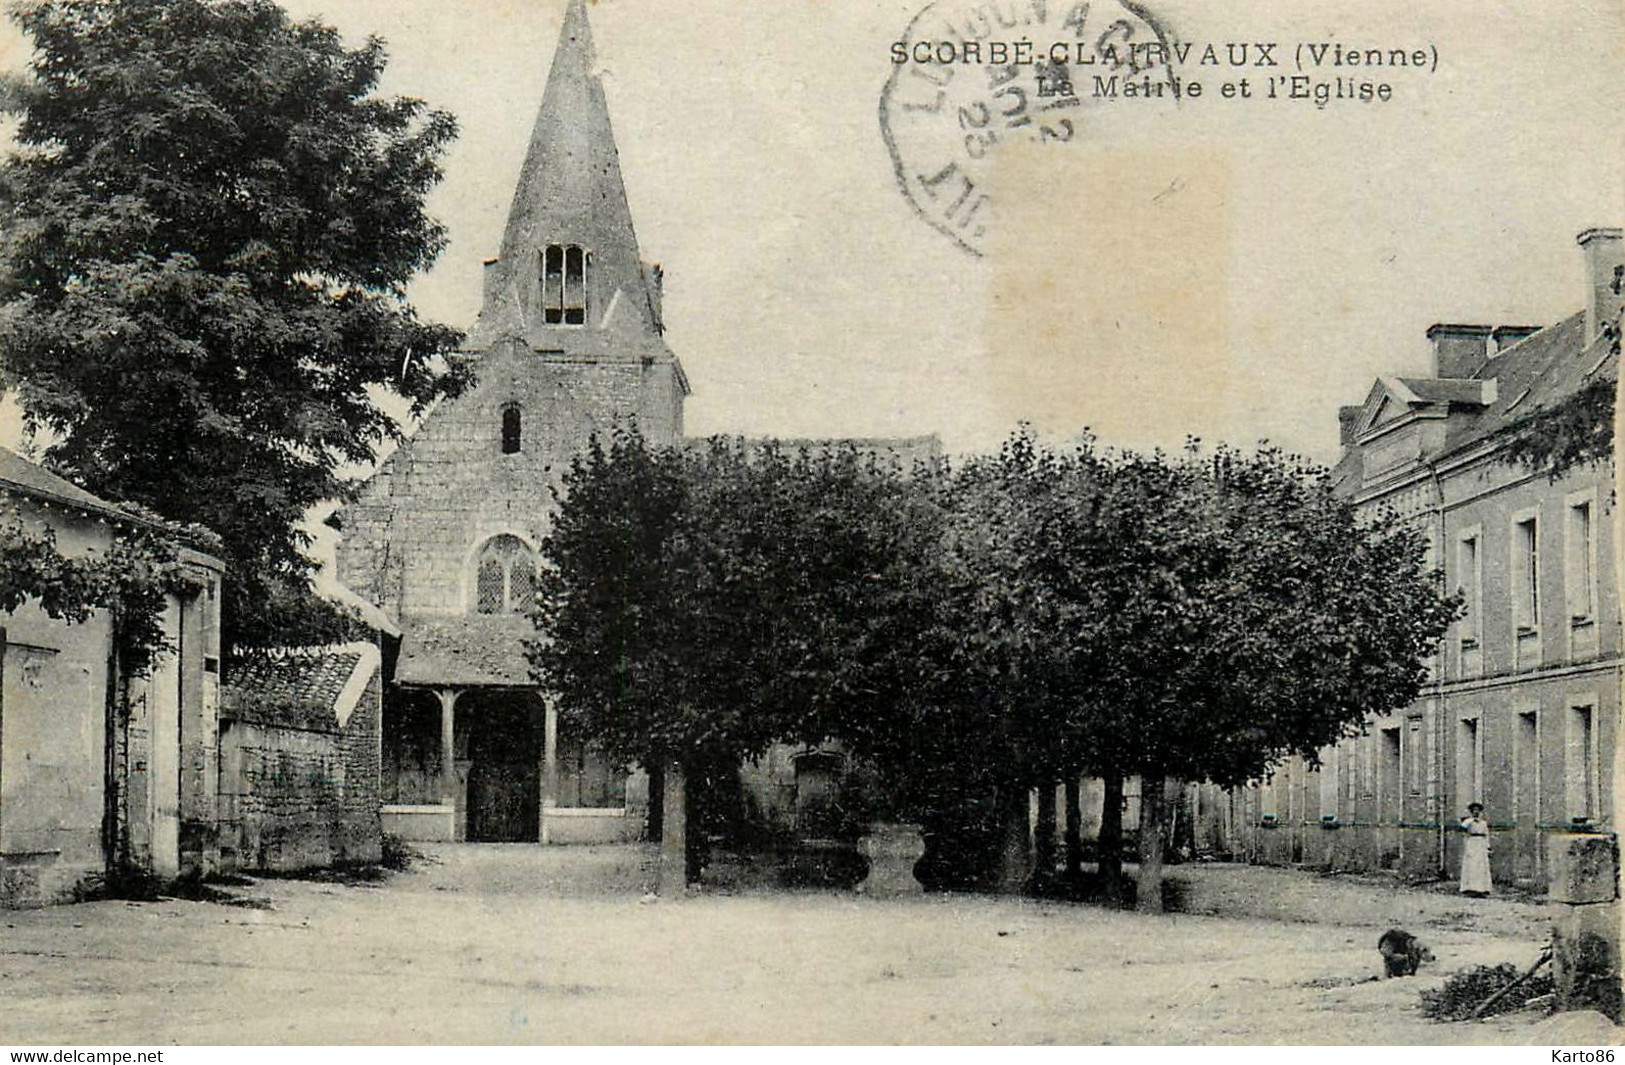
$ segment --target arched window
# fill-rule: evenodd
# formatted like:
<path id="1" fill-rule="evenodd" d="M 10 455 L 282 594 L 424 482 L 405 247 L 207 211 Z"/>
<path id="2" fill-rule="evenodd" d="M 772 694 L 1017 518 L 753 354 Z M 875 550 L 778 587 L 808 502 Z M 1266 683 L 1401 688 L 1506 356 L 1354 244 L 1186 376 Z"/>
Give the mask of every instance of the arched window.
<path id="1" fill-rule="evenodd" d="M 503 454 L 515 454 L 520 452 L 522 440 L 521 431 L 521 410 L 516 406 L 509 406 L 503 409 L 501 438 Z"/>
<path id="2" fill-rule="evenodd" d="M 533 607 L 535 596 L 535 563 L 531 549 L 516 536 L 502 535 L 491 539 L 481 548 L 476 571 L 476 613 L 489 615 L 526 613 Z"/>
<path id="3" fill-rule="evenodd" d="M 545 323 L 550 324 L 583 325 L 586 319 L 586 284 L 587 256 L 583 248 L 578 245 L 549 244 L 542 252 L 542 304 Z"/>

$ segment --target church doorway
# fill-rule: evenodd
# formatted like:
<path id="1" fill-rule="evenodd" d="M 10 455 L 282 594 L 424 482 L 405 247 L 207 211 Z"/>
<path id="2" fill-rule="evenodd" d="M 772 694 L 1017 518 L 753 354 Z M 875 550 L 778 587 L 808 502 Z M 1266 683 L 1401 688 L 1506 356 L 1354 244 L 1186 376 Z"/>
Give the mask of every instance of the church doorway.
<path id="1" fill-rule="evenodd" d="M 459 702 L 458 713 L 468 721 L 467 818 L 466 838 L 470 841 L 495 842 L 537 842 L 540 838 L 541 771 L 544 717 L 538 700 L 526 694 L 468 694 Z"/>

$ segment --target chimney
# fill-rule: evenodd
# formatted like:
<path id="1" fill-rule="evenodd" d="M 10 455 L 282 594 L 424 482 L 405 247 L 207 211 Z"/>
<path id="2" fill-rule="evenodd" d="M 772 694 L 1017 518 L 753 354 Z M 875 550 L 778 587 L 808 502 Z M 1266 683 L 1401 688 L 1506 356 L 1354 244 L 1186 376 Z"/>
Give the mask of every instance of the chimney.
<path id="1" fill-rule="evenodd" d="M 656 327 L 661 329 L 663 325 L 663 268 L 659 263 L 645 264 L 646 269 L 647 285 Z"/>
<path id="2" fill-rule="evenodd" d="M 1487 362 L 1487 342 L 1492 330 L 1490 326 L 1484 325 L 1439 323 L 1431 326 L 1425 334 L 1434 346 L 1434 377 L 1449 379 L 1465 379 L 1473 377 Z"/>
<path id="3" fill-rule="evenodd" d="M 1346 450 L 1354 444 L 1358 419 L 1364 408 L 1360 405 L 1339 406 L 1338 414 L 1340 429 L 1340 443 L 1342 448 Z"/>
<path id="4" fill-rule="evenodd" d="M 1577 240 L 1585 255 L 1587 293 L 1585 338 L 1588 343 L 1599 335 L 1605 327 L 1616 326 L 1625 300 L 1621 293 L 1625 288 L 1625 250 L 1622 246 L 1622 232 L 1620 228 L 1599 228 L 1587 229 L 1578 235 Z"/>
<path id="5" fill-rule="evenodd" d="M 1497 355 L 1540 330 L 1541 326 L 1513 325 L 1502 325 L 1494 328 L 1490 334 L 1496 347 L 1492 355 Z"/>
<path id="6" fill-rule="evenodd" d="M 498 268 L 499 258 L 483 260 L 482 288 L 483 304 L 487 308 L 493 305 L 498 294 L 497 287 L 502 278 L 502 273 Z"/>

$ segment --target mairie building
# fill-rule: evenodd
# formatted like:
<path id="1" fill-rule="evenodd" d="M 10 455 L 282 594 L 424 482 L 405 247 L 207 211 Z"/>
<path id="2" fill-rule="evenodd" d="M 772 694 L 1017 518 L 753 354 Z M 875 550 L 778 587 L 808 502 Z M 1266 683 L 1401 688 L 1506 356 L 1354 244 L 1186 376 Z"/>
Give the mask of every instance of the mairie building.
<path id="1" fill-rule="evenodd" d="M 1482 802 L 1492 827 L 1491 872 L 1497 884 L 1540 890 L 1547 882 L 1548 841 L 1557 834 L 1618 832 L 1614 802 L 1622 649 L 1614 461 L 1574 465 L 1558 476 L 1513 460 L 1508 449 L 1529 418 L 1590 387 L 1615 388 L 1625 262 L 1619 228 L 1591 228 L 1578 235 L 1581 310 L 1550 326 L 1438 324 L 1426 331 L 1434 356 L 1430 377 L 1380 376 L 1361 404 L 1341 408 L 1342 456 L 1334 471 L 1340 489 L 1370 516 L 1396 512 L 1424 530 L 1448 590 L 1461 594 L 1465 608 L 1431 662 L 1431 681 L 1410 707 L 1369 721 L 1364 734 L 1323 750 L 1318 768 L 1292 758 L 1264 785 L 1229 793 L 1196 788 L 1198 847 L 1271 863 L 1396 872 L 1412 880 L 1458 876 L 1463 836 L 1457 826 L 1469 803 Z"/>

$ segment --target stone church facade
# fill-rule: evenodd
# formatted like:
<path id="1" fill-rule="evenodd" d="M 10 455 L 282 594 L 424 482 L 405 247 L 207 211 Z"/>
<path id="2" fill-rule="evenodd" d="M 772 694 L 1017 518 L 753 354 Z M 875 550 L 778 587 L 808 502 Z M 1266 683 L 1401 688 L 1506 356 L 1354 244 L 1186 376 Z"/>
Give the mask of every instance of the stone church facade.
<path id="1" fill-rule="evenodd" d="M 680 441 L 688 386 L 681 364 L 662 338 L 660 270 L 641 260 L 582 2 L 568 10 L 497 258 L 486 263 L 483 307 L 460 356 L 472 364 L 478 384 L 431 411 L 413 438 L 385 461 L 355 503 L 340 512 L 339 581 L 395 618 L 402 630 L 385 717 L 383 761 L 384 829 L 407 838 L 561 842 L 617 840 L 640 835 L 646 783 L 601 761 L 560 728 L 557 710 L 531 682 L 523 649 L 540 545 L 548 531 L 554 490 L 590 436 L 633 421 L 654 444 Z"/>

